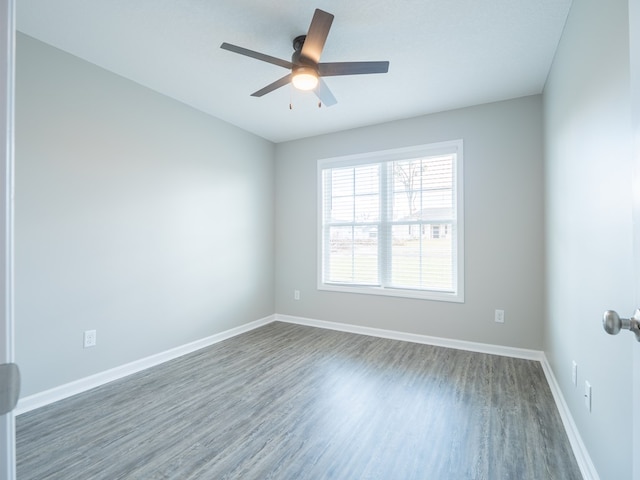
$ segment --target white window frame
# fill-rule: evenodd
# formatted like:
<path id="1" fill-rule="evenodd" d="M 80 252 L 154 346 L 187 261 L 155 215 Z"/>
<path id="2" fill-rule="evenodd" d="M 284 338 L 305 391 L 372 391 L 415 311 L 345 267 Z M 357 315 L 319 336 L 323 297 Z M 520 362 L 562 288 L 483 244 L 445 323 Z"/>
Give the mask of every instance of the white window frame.
<path id="1" fill-rule="evenodd" d="M 462 139 L 456 140 L 345 156 L 321 159 L 317 163 L 317 290 L 350 293 L 391 296 L 460 303 L 464 303 L 464 222 L 463 145 Z M 454 291 L 422 290 L 333 283 L 324 283 L 323 278 L 323 186 L 322 173 L 325 169 L 411 159 L 421 157 L 432 156 L 456 153 L 456 160 L 453 165 L 454 173 L 454 226 L 449 234 L 454 234 L 453 275 Z"/>

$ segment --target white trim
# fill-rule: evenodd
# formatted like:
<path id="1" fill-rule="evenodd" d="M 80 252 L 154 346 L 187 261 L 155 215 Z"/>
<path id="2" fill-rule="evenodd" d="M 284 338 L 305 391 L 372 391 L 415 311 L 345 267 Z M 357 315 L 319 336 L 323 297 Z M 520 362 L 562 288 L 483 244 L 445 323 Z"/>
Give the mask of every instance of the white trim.
<path id="1" fill-rule="evenodd" d="M 575 456 L 584 480 L 600 480 L 599 476 L 583 441 L 560 388 L 554 375 L 551 367 L 545 355 L 543 354 L 541 365 L 553 396 Z"/>
<path id="2" fill-rule="evenodd" d="M 14 314 L 14 222 L 14 202 L 15 106 L 15 0 L 3 0 L 0 6 L 0 83 L 0 145 L 3 150 L 0 175 L 2 186 L 0 193 L 3 199 L 1 203 L 2 215 L 2 260 L 2 290 L 0 294 L 2 307 L 2 318 L 0 322 L 1 341 L 0 350 L 0 363 L 14 362 L 14 331 L 15 327 Z M 15 413 L 11 412 L 0 417 L 0 477 L 9 480 L 16 479 Z"/>
<path id="3" fill-rule="evenodd" d="M 274 320 L 283 322 L 384 338 L 437 346 L 475 352 L 539 361 L 548 383 L 582 475 L 585 480 L 601 480 L 597 472 L 556 380 L 551 367 L 544 352 L 540 351 L 458 340 L 374 328 L 292 316 L 276 314 Z"/>
<path id="4" fill-rule="evenodd" d="M 2 97 L 1 101 L 3 108 L 0 112 L 4 117 L 0 123 L 4 144 L 3 167 L 0 177 L 3 181 L 2 193 L 4 198 L 2 205 L 3 212 L 0 216 L 4 221 L 2 232 L 4 252 L 3 251 L 4 277 L 3 285 L 5 289 L 3 301 L 4 307 L 4 314 L 7 324 L 6 335 L 0 348 L 2 355 L 0 363 L 13 362 L 15 353 L 14 338 L 14 215 L 15 125 L 15 2 L 10 0 L 2 2 L 2 13 L 1 17 L 5 17 L 0 45 L 4 48 L 6 55 L 6 63 L 0 71 L 2 78 L 0 82 L 2 89 Z"/>
<path id="5" fill-rule="evenodd" d="M 632 211 L 633 241 L 633 258 L 636 308 L 640 303 L 640 166 L 640 18 L 640 0 L 630 0 L 628 4 L 629 12 L 629 36 L 630 70 L 631 102 L 632 136 L 633 143 L 632 158 L 632 190 L 633 194 Z M 632 434 L 631 447 L 635 453 L 632 457 L 632 478 L 640 479 L 640 410 L 636 407 L 640 404 L 640 346 L 635 341 L 631 341 L 633 348 L 630 379 L 632 386 L 632 403 L 636 408 L 633 409 L 631 421 Z"/>
<path id="6" fill-rule="evenodd" d="M 484 353 L 523 359 L 541 361 L 544 354 L 540 351 L 488 344 L 416 334 L 404 332 L 326 321 L 286 315 L 276 314 L 274 319 L 277 321 L 326 329 L 403 341 L 437 346 L 480 353 Z"/>
<path id="7" fill-rule="evenodd" d="M 317 160 L 316 185 L 316 222 L 317 266 L 316 281 L 318 290 L 355 294 L 378 295 L 458 303 L 465 303 L 464 258 L 464 139 L 458 139 L 435 143 L 321 159 Z M 394 182 L 386 179 L 390 176 L 380 171 L 380 182 L 381 214 L 379 220 L 369 223 L 379 227 L 378 238 L 382 239 L 379 246 L 379 259 L 380 285 L 345 284 L 325 282 L 324 274 L 328 266 L 324 250 L 327 245 L 328 239 L 324 226 L 327 220 L 323 215 L 325 190 L 324 173 L 327 169 L 365 165 L 384 164 L 392 161 L 441 155 L 455 155 L 453 169 L 455 204 L 455 213 L 451 219 L 433 219 L 433 223 L 451 223 L 453 228 L 454 241 L 453 264 L 453 292 L 430 289 L 393 288 L 388 287 L 389 265 L 385 258 L 390 252 L 390 225 L 403 224 L 407 222 L 392 222 L 387 219 L 385 204 L 390 194 L 390 185 Z M 332 223 L 328 225 L 361 226 L 370 224 L 351 221 L 337 224 Z M 424 219 L 414 224 L 429 223 L 428 219 Z"/>
<path id="8" fill-rule="evenodd" d="M 457 139 L 426 144 L 421 144 L 397 148 L 359 153 L 341 156 L 320 159 L 318 162 L 321 166 L 330 165 L 338 167 L 375 163 L 406 159 L 413 156 L 417 157 L 424 156 L 426 151 L 430 155 L 444 155 L 449 154 L 456 149 L 462 150 L 463 139 Z"/>
<path id="9" fill-rule="evenodd" d="M 89 390 L 127 376 L 161 364 L 179 357 L 266 325 L 274 321 L 275 316 L 273 315 L 246 324 L 163 352 L 146 357 L 124 365 L 117 367 L 44 391 L 20 399 L 14 413 L 18 415 Z"/>
<path id="10" fill-rule="evenodd" d="M 339 284 L 323 283 L 320 279 L 317 285 L 318 290 L 342 293 L 346 293 L 370 295 L 377 295 L 406 298 L 448 302 L 455 303 L 464 303 L 464 297 L 454 292 L 440 292 L 436 290 L 415 290 L 399 288 L 387 288 L 380 286 L 370 286 L 362 285 L 354 286 L 347 284 Z"/>

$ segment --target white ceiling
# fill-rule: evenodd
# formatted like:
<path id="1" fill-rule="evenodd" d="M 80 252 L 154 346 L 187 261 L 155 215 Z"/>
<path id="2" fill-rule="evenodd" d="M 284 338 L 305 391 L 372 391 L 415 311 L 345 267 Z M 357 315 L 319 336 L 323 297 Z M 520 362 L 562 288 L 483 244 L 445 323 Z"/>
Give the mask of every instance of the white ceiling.
<path id="1" fill-rule="evenodd" d="M 559 40 L 572 0 L 318 0 L 55 0 L 17 0 L 17 27 L 22 32 L 274 142 L 279 142 L 434 112 L 541 93 Z M 315 94 L 298 92 L 287 86 L 258 99 L 249 94 L 287 74 L 285 69 L 218 48 L 223 41 L 290 61 L 293 37 L 306 33 L 316 7 L 336 15 L 321 58 L 323 62 L 390 60 L 389 74 L 330 77 L 325 80 L 339 102 L 335 106 L 318 108 Z"/>

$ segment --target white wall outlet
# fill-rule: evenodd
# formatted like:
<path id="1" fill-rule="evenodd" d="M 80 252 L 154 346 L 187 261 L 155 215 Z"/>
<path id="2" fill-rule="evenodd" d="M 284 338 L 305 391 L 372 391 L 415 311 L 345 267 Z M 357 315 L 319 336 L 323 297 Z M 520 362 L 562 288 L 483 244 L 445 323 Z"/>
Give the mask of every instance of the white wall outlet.
<path id="1" fill-rule="evenodd" d="M 572 381 L 574 386 L 577 387 L 578 381 L 577 383 L 578 377 L 578 366 L 576 362 L 574 360 L 572 363 Z"/>
<path id="2" fill-rule="evenodd" d="M 294 289 L 294 300 L 300 300 L 300 291 L 296 289 L 295 291 Z"/>
<path id="3" fill-rule="evenodd" d="M 88 330 L 84 332 L 84 348 L 92 347 L 96 345 L 97 341 L 97 334 L 96 330 Z"/>
<path id="4" fill-rule="evenodd" d="M 495 312 L 495 316 L 494 318 L 496 323 L 504 323 L 505 321 L 505 315 L 504 310 L 500 309 L 496 309 Z"/>
<path id="5" fill-rule="evenodd" d="M 589 412 L 591 412 L 592 400 L 592 388 L 589 382 L 585 380 L 585 386 L 584 397 L 585 405 Z"/>

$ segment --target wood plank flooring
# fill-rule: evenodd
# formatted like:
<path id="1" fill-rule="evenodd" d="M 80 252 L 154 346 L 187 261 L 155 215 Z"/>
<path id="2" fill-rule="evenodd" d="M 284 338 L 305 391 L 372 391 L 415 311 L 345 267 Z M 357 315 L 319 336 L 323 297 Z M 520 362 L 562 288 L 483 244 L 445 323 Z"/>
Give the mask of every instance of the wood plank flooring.
<path id="1" fill-rule="evenodd" d="M 127 479 L 326 479 L 443 480 L 450 479 L 525 480 L 582 479 L 541 367 L 535 362 L 312 328 L 276 322 L 140 373 L 17 417 L 18 480 Z"/>

